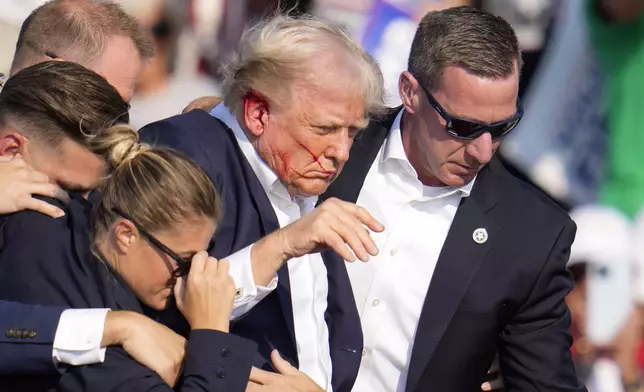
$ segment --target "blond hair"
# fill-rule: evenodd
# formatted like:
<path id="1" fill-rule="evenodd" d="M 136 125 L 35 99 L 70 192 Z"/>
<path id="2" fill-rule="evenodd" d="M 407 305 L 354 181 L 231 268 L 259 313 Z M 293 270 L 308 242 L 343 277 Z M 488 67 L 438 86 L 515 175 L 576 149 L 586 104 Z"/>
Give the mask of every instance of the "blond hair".
<path id="1" fill-rule="evenodd" d="M 297 17 L 278 15 L 262 21 L 246 30 L 240 40 L 239 47 L 231 60 L 222 67 L 223 81 L 223 100 L 233 113 L 239 114 L 242 108 L 242 99 L 253 90 L 275 102 L 288 105 L 292 97 L 292 90 L 295 83 L 304 81 L 315 84 L 316 76 L 311 74 L 314 56 L 319 55 L 338 61 L 337 68 L 344 72 L 351 72 L 358 84 L 364 100 L 367 116 L 373 117 L 384 112 L 384 90 L 382 73 L 373 59 L 337 24 L 320 18 L 308 15 Z"/>
<path id="2" fill-rule="evenodd" d="M 93 211 L 94 238 L 98 239 L 110 230 L 117 217 L 116 211 L 121 211 L 129 216 L 149 232 L 170 229 L 176 224 L 192 218 L 207 217 L 218 223 L 222 215 L 222 209 L 220 197 L 213 184 L 205 172 L 186 156 L 173 149 L 161 147 L 151 147 L 145 144 L 139 143 L 138 132 L 128 125 L 116 125 L 94 140 L 94 150 L 102 154 L 113 168 L 113 173 L 100 185 L 101 199 Z"/>

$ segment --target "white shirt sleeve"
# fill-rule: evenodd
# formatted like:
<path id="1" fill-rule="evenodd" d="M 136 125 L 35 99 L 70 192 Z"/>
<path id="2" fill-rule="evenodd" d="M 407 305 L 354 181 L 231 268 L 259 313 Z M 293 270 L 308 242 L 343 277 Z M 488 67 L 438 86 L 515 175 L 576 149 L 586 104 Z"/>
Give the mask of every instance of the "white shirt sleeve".
<path id="1" fill-rule="evenodd" d="M 105 348 L 101 348 L 101 344 L 107 312 L 111 309 L 67 309 L 61 315 L 54 339 L 52 355 L 55 363 L 62 363 L 77 366 L 99 363 L 103 362 L 105 358 Z"/>
<path id="2" fill-rule="evenodd" d="M 276 275 L 267 286 L 256 286 L 254 279 L 251 258 L 251 251 L 253 244 L 225 258 L 230 262 L 230 274 L 234 281 L 237 289 L 237 294 L 234 301 L 234 308 L 230 318 L 234 320 L 241 317 L 247 313 L 256 305 L 260 302 L 277 287 L 278 279 Z"/>

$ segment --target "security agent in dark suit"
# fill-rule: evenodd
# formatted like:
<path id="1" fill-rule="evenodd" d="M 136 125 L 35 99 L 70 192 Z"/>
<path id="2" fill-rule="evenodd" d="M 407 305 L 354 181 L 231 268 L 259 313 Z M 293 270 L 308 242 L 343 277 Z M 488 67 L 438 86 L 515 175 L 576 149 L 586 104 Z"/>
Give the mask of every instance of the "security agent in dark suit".
<path id="1" fill-rule="evenodd" d="M 136 131 L 124 125 L 107 131 L 94 142 L 112 153 L 110 161 L 116 169 L 102 186 L 102 199 L 96 202 L 92 218 L 93 228 L 88 227 L 91 202 L 76 196 L 65 209 L 65 217 L 53 220 L 41 214 L 26 212 L 2 217 L 0 223 L 4 242 L 0 258 L 10 273 L 11 279 L 3 279 L 2 297 L 28 302 L 89 308 L 105 307 L 142 313 L 142 303 L 154 309 L 164 309 L 174 291 L 178 306 L 191 326 L 183 371 L 173 388 L 154 372 L 130 358 L 122 348 L 107 348 L 105 364 L 69 368 L 59 377 L 12 377 L 0 379 L 0 385 L 11 390 L 114 391 L 244 391 L 257 345 L 226 333 L 235 291 L 227 263 L 208 258 L 205 251 L 216 229 L 221 213 L 219 197 L 207 176 L 192 162 L 176 152 L 166 149 L 148 149 L 139 144 Z"/>
<path id="2" fill-rule="evenodd" d="M 585 391 L 576 377 L 570 354 L 570 313 L 563 299 L 574 285 L 565 268 L 576 227 L 570 218 L 546 196 L 509 174 L 494 156 L 503 136 L 515 128 L 523 113 L 517 99 L 521 61 L 517 39 L 511 27 L 500 18 L 465 6 L 427 14 L 421 21 L 412 45 L 408 70 L 401 75 L 399 85 L 403 106 L 393 110 L 382 122 L 375 122 L 354 145 L 345 170 L 324 195 L 361 204 L 390 229 L 382 254 L 394 254 L 397 242 L 409 244 L 399 250 L 395 260 L 419 276 L 418 269 L 434 265 L 423 277 L 428 289 L 414 291 L 410 281 L 399 281 L 406 272 L 395 266 L 381 279 L 378 269 L 366 278 L 364 272 L 347 266 L 354 293 L 363 293 L 365 299 L 380 296 L 377 309 L 367 300 L 361 312 L 366 352 L 354 391 L 380 390 L 384 386 L 397 391 L 478 391 L 498 350 L 506 391 Z M 370 358 L 370 353 L 377 351 L 385 357 L 397 359 L 389 340 L 405 353 L 399 363 Z M 383 322 L 389 338 L 385 339 L 364 323 L 367 318 Z M 391 208 L 402 204 L 395 217 L 386 217 L 383 201 Z M 410 185 L 412 194 L 419 189 L 418 200 L 396 192 Z M 415 333 L 396 339 L 405 328 L 412 328 Z M 392 260 L 377 259 L 381 268 Z M 441 205 L 440 197 L 453 197 Z M 390 318 L 395 311 L 402 321 Z M 390 286 L 396 294 L 387 295 Z"/>
<path id="3" fill-rule="evenodd" d="M 83 137 L 91 138 L 116 119 L 127 120 L 127 105 L 116 91 L 100 76 L 75 63 L 58 61 L 40 63 L 16 73 L 0 92 L 0 213 L 9 214 L 25 209 L 35 210 L 59 218 L 63 213 L 61 209 L 30 196 L 36 194 L 55 196 L 67 201 L 68 195 L 60 189 L 75 190 L 93 187 L 105 173 L 102 159 L 89 153 L 80 145 Z M 174 380 L 183 358 L 185 340 L 167 328 L 137 313 L 124 311 L 107 312 L 103 309 L 65 309 L 1 302 L 0 374 L 59 374 L 55 363 L 80 365 L 102 362 L 101 347 L 112 345 L 123 345 L 129 354 L 142 363 L 158 372 L 167 380 Z M 164 346 L 149 344 L 154 340 L 166 341 Z M 2 275 L 7 279 L 13 279 L 11 275 Z M 10 261 L 18 263 L 24 260 L 17 259 Z"/>

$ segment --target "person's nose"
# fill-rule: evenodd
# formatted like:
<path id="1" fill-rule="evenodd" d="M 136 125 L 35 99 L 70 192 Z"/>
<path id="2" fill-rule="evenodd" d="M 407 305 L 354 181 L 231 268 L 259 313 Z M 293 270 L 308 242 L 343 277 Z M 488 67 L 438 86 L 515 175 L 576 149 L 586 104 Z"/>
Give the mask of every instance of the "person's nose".
<path id="1" fill-rule="evenodd" d="M 484 165 L 488 163 L 491 159 L 493 155 L 494 151 L 493 142 L 490 133 L 486 132 L 478 137 L 478 138 L 472 141 L 467 145 L 466 150 L 467 154 L 478 161 L 480 164 Z"/>
<path id="2" fill-rule="evenodd" d="M 327 150 L 327 157 L 332 159 L 339 165 L 344 164 L 348 160 L 351 147 L 353 143 L 354 139 L 350 136 L 348 131 L 344 131 L 338 133 L 336 140 L 334 140 Z"/>

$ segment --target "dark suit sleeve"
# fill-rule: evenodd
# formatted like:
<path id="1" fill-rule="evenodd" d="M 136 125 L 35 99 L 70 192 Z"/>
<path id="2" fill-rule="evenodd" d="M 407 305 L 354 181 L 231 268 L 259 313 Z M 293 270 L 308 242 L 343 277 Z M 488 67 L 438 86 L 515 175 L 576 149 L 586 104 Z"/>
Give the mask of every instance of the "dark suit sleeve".
<path id="1" fill-rule="evenodd" d="M 211 330 L 195 330 L 190 333 L 186 355 L 186 359 L 182 375 L 174 389 L 164 382 L 156 373 L 140 364 L 130 357 L 120 348 L 107 348 L 105 362 L 101 364 L 70 368 L 62 377 L 59 390 L 67 392 L 80 392 L 87 391 L 100 392 L 104 391 L 125 392 L 159 392 L 172 391 L 195 392 L 199 391 L 222 392 L 243 392 L 246 388 L 253 359 L 256 352 L 256 344 L 236 336 Z"/>
<path id="2" fill-rule="evenodd" d="M 501 334 L 499 349 L 501 367 L 507 392 L 519 391 L 524 392 L 534 391 L 545 392 L 586 391 L 577 379 L 570 351 L 572 340 L 569 330 L 571 318 L 569 310 L 565 302 L 565 296 L 573 289 L 573 281 L 566 269 L 566 264 L 569 258 L 571 245 L 574 239 L 576 227 L 572 220 L 567 221 L 553 247 L 529 298 Z"/>
<path id="3" fill-rule="evenodd" d="M 60 317 L 65 308 L 30 305 L 4 301 L 0 301 L 0 375 L 33 374 L 43 375 L 50 374 L 54 375 L 58 372 L 52 360 L 53 342 Z M 23 331 L 34 331 L 37 335 L 30 337 L 21 333 L 17 337 L 15 332 Z"/>

